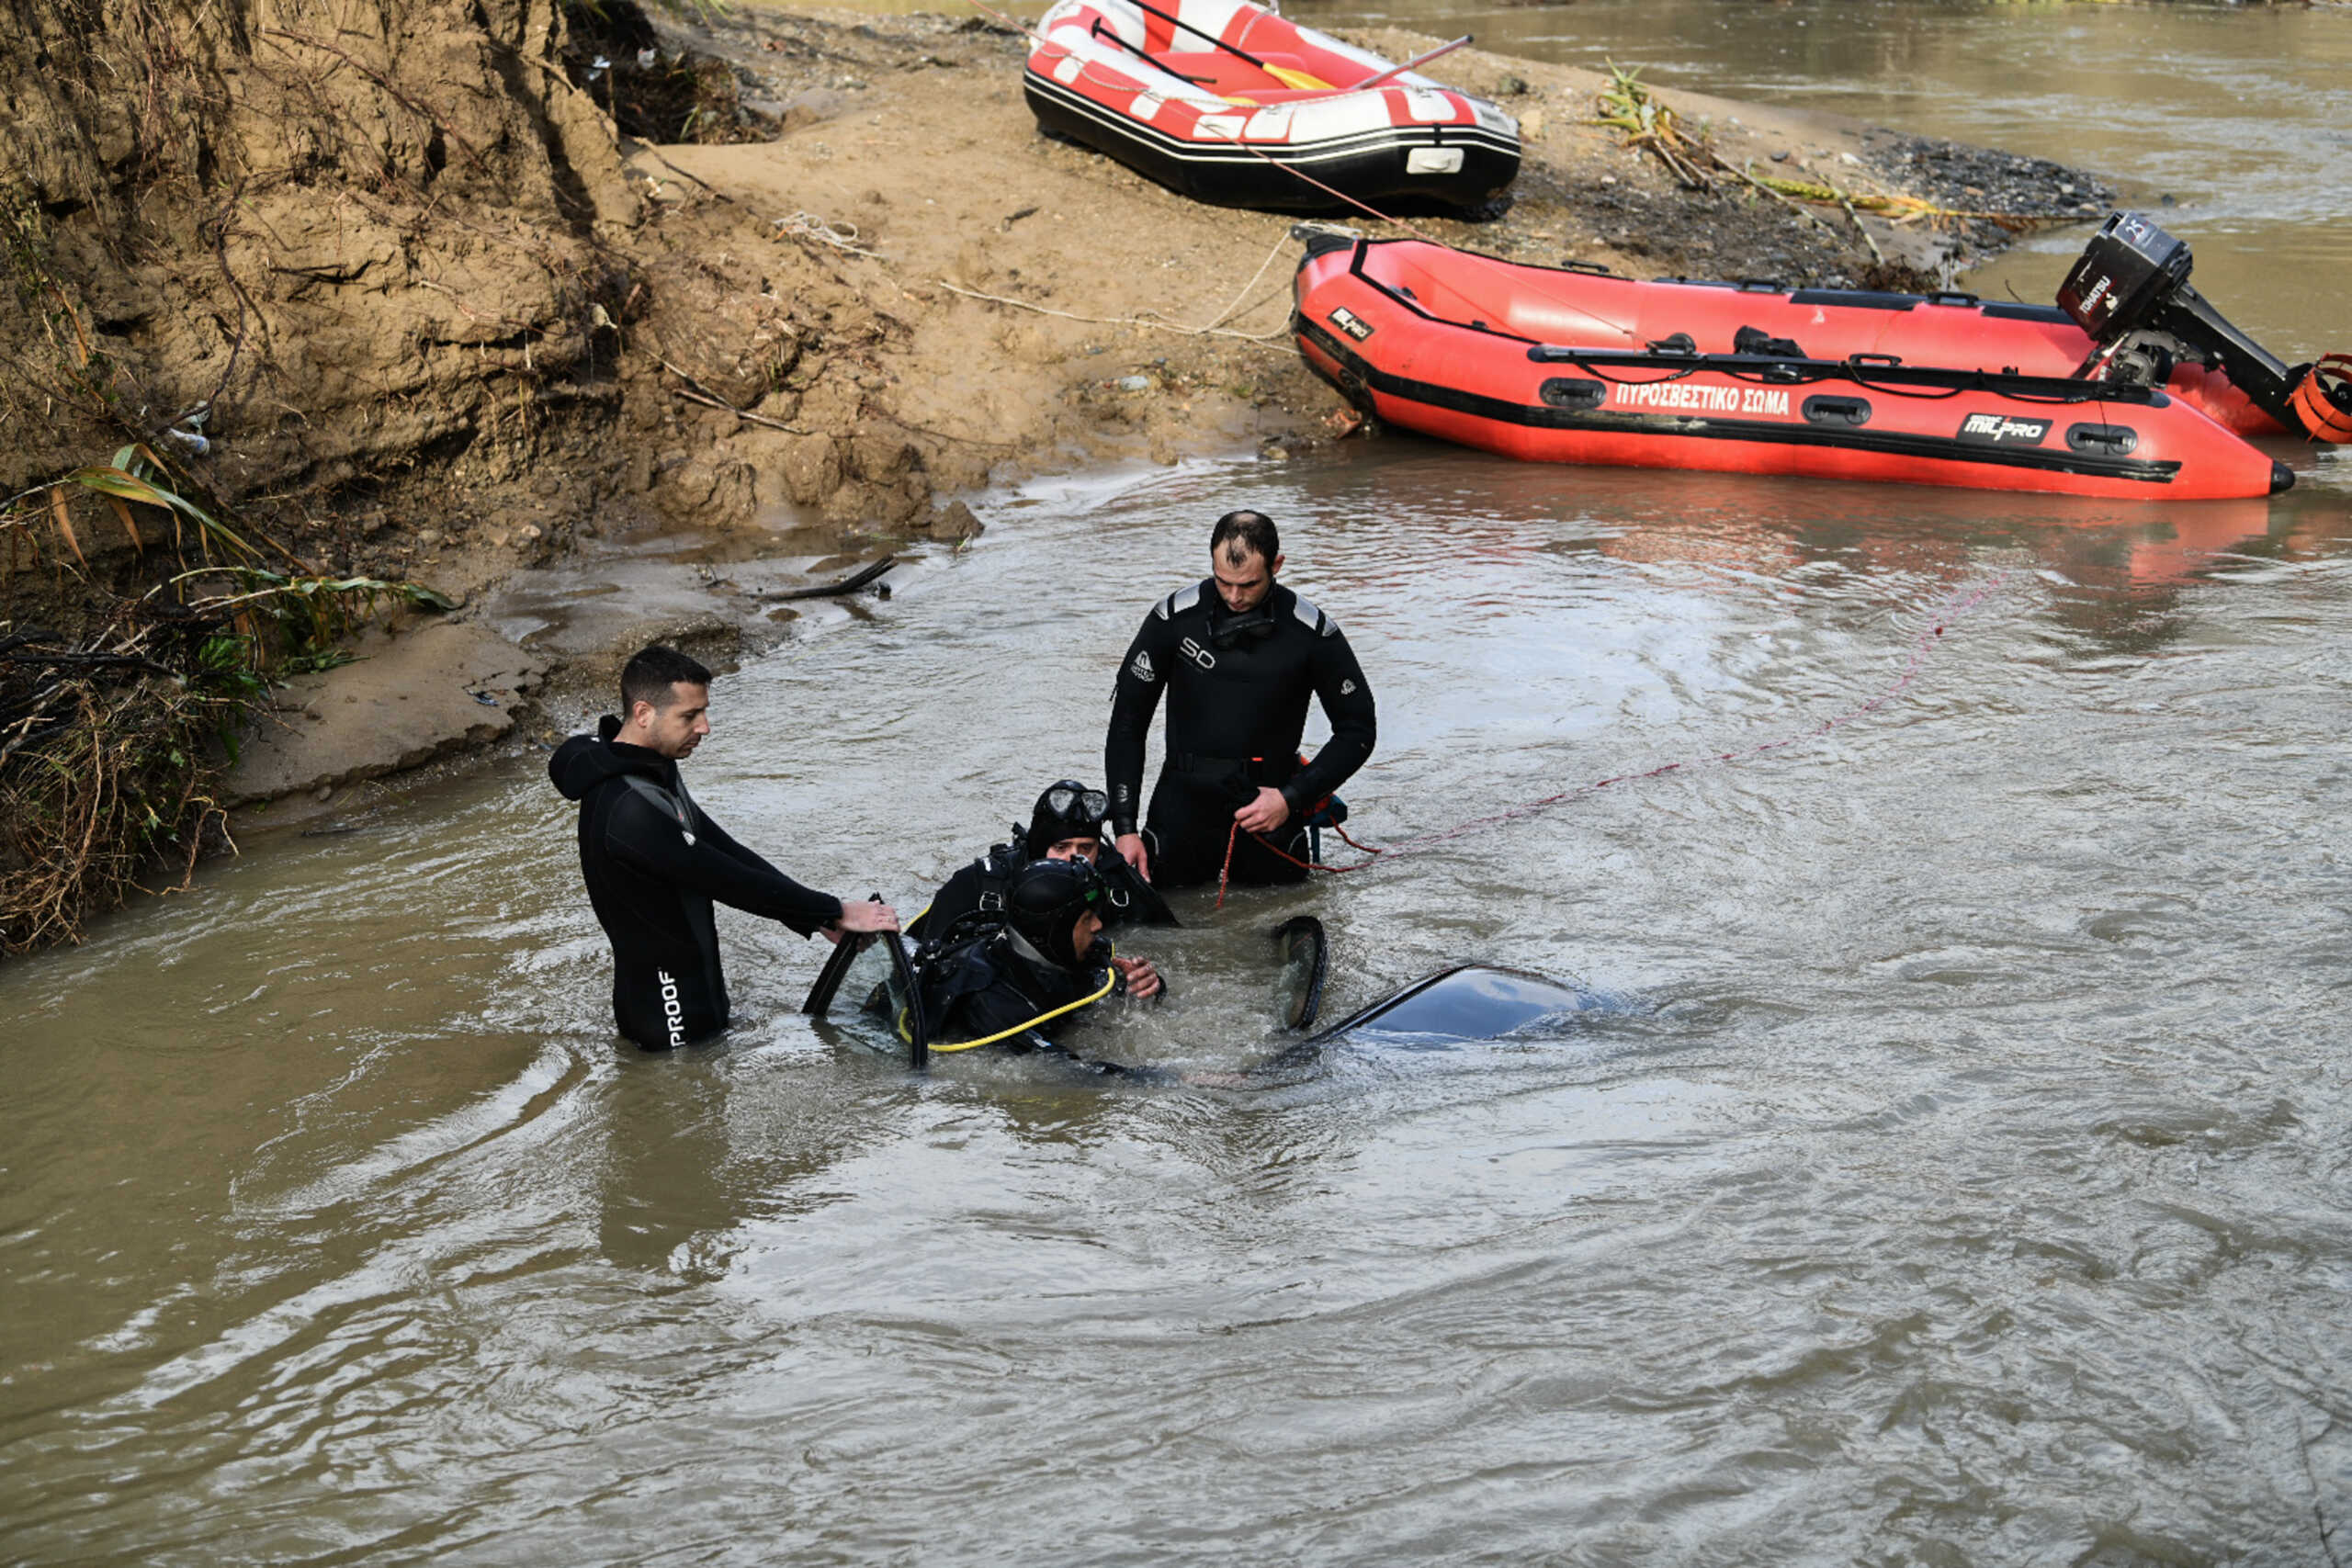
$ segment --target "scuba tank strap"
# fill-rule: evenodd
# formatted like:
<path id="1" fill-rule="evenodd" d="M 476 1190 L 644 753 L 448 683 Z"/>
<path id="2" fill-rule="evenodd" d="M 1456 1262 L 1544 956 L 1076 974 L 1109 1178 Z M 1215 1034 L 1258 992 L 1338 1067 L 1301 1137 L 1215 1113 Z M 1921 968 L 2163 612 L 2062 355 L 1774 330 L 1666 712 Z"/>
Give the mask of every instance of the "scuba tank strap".
<path id="1" fill-rule="evenodd" d="M 1105 999 L 1123 983 L 1116 966 L 1104 963 L 1099 975 L 1089 974 L 1071 998 L 1057 1005 L 1035 1000 L 1025 992 L 1020 994 L 1036 1011 L 1009 1027 L 967 1039 L 948 1042 L 938 1036 L 958 1000 L 1012 978 L 1005 969 L 1006 956 L 991 952 L 1001 927 L 983 931 L 978 935 L 924 944 L 912 959 L 905 994 L 895 1018 L 899 1032 L 912 1045 L 918 1031 L 923 1035 L 925 1053 L 955 1053 L 1014 1040 L 1037 1027 Z"/>
<path id="2" fill-rule="evenodd" d="M 939 939 L 919 944 L 896 977 L 900 989 L 894 1019 L 899 1034 L 912 1046 L 920 1035 L 926 1054 L 933 1044 L 930 1036 L 959 997 L 986 988 L 997 977 L 983 951 L 994 933 L 992 929 L 964 935 L 961 921 Z"/>
<path id="3" fill-rule="evenodd" d="M 1005 890 L 1010 879 L 1000 868 L 994 857 L 985 857 L 975 863 L 980 874 L 980 890 L 976 907 L 977 912 L 1001 916 L 1005 907 Z"/>
<path id="4" fill-rule="evenodd" d="M 918 918 L 923 925 L 916 934 L 926 951 L 938 951 L 1002 929 L 1006 923 L 1006 890 L 1021 866 L 1012 845 L 999 845 L 974 860 L 965 871 L 956 874 L 958 881 L 968 874 L 978 886 L 971 905 L 949 920 L 931 920 L 929 908 Z"/>
<path id="5" fill-rule="evenodd" d="M 1142 878 L 1114 851 L 1109 851 L 1098 865 L 1098 872 L 1105 884 L 1115 921 L 1107 919 L 1105 924 L 1119 923 L 1176 926 L 1182 923 L 1159 892 Z"/>
<path id="6" fill-rule="evenodd" d="M 979 875 L 980 890 L 977 905 L 978 911 L 1001 919 L 1005 907 L 1005 891 L 1023 863 L 1020 852 L 1020 840 L 996 846 L 973 863 Z"/>

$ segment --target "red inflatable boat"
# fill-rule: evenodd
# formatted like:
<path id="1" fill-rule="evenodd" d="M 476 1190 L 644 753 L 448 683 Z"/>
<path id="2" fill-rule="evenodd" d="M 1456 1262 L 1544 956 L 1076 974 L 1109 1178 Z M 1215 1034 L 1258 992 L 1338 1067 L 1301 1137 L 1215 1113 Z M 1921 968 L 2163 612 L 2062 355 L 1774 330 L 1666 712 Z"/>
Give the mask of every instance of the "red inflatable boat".
<path id="1" fill-rule="evenodd" d="M 1492 103 L 1454 90 L 1243 0 L 1061 0 L 1041 19 L 1023 76 L 1023 92 L 1042 130 L 1101 151 L 1182 193 L 1209 203 L 1305 213 L 1351 210 L 1352 202 L 1474 208 L 1512 182 L 1521 157 L 1516 120 Z"/>
<path id="2" fill-rule="evenodd" d="M 1406 428 L 1523 459 L 1928 483 L 2115 498 L 2206 499 L 2270 495 L 2292 484 L 2292 471 L 2250 444 L 2240 432 L 2352 440 L 2352 390 L 2336 358 L 2290 370 L 2243 337 L 2187 286 L 2188 249 L 2133 214 L 2112 216 L 2060 292 L 2064 309 L 1982 302 L 1971 296 L 1786 288 L 1768 283 L 1635 282 L 1593 268 L 1545 268 L 1478 256 L 1417 241 L 1373 242 L 1314 233 L 1295 280 L 1295 335 L 1308 363 L 1369 416 Z"/>

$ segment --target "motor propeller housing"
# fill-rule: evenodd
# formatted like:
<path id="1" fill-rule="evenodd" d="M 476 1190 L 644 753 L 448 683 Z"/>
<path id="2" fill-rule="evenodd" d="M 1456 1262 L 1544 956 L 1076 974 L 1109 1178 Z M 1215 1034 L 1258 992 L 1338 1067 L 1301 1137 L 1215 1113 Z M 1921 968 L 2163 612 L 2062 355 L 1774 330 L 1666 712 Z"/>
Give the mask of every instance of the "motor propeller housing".
<path id="1" fill-rule="evenodd" d="M 2189 247 L 2143 213 L 2118 210 L 2107 217 L 2057 291 L 2057 304 L 2093 339 L 2096 345 L 2075 372 L 2077 378 L 2162 386 L 2177 360 L 2220 368 L 2246 397 L 2287 429 L 2324 440 L 2343 440 L 2298 407 L 2297 388 L 2313 373 L 2311 364 L 2289 367 L 2229 321 L 2188 282 L 2193 259 Z"/>
<path id="2" fill-rule="evenodd" d="M 2119 211 L 2109 215 L 2074 265 L 2058 290 L 2057 303 L 2093 340 L 2107 345 L 2152 323 L 2152 316 L 2188 283 L 2193 263 L 2190 247 L 2160 228 L 2143 214 Z"/>

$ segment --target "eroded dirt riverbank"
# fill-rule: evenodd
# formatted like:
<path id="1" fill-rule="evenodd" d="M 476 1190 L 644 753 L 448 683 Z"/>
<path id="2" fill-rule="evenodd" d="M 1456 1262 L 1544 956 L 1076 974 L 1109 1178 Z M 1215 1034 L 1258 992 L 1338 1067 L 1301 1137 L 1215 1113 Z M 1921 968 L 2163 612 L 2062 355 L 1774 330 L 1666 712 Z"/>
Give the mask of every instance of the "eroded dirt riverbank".
<path id="1" fill-rule="evenodd" d="M 468 635 L 394 636 L 362 663 L 310 679 L 254 737 L 230 790 L 252 804 L 336 790 L 513 735 L 540 681 L 600 686 L 627 650 L 651 637 L 684 637 L 724 661 L 791 635 L 771 594 L 925 540 L 965 540 L 985 524 L 969 501 L 1026 475 L 1254 448 L 1274 462 L 1346 429 L 1340 400 L 1309 376 L 1286 340 L 1291 219 L 1198 206 L 1037 130 L 1019 94 L 1023 38 L 987 18 L 742 9 L 712 28 L 659 24 L 650 52 L 605 51 L 563 14 L 522 6 L 428 59 L 419 41 L 451 18 L 421 6 L 366 36 L 255 23 L 255 51 L 302 60 L 344 121 L 379 127 L 390 175 L 253 218 L 254 197 L 177 225 L 120 205 L 138 186 L 113 171 L 114 203 L 70 198 L 62 164 L 11 170 L 36 198 L 23 229 L 71 315 L 159 409 L 209 405 L 202 454 L 166 446 L 213 495 L 268 517 L 274 536 L 317 570 L 429 581 L 459 600 Z M 1525 128 L 1527 161 L 1510 197 L 1473 220 L 1414 220 L 1436 238 L 1523 260 L 1587 259 L 1628 271 L 1920 287 L 2007 237 L 1996 225 L 1911 226 L 1779 199 L 1728 176 L 1700 191 L 1593 119 L 1602 76 L 1468 49 L 1445 61 L 1444 79 L 1502 102 Z M 2089 210 L 2105 192 L 2057 165 L 1902 137 L 1823 116 L 1662 94 L 1732 164 L 1942 204 L 2055 216 Z M 688 72 L 698 85 L 695 129 L 729 141 L 659 146 L 621 133 L 634 95 Z M 43 480 L 121 433 L 52 417 L 12 457 L 11 490 Z M 266 138 L 232 118 L 217 134 L 244 149 L 243 191 L 318 180 L 255 151 Z M 89 574 L 114 590 L 136 586 L 144 558 L 124 541 L 96 540 Z M 403 703 L 441 715 L 425 734 L 327 717 Z M 231 96 L 275 81 L 276 106 L 300 118 L 282 81 L 215 61 Z M 1398 59 L 1436 41 L 1382 29 L 1351 39 Z M 129 298 L 141 284 L 175 290 L 169 310 Z"/>

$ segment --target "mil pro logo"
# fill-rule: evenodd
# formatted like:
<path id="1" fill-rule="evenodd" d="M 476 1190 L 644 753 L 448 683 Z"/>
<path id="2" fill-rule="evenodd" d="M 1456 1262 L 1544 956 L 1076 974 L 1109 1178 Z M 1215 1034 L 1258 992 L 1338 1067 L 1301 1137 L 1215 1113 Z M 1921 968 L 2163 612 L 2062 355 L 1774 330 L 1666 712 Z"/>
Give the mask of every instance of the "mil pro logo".
<path id="1" fill-rule="evenodd" d="M 2052 425 L 2049 420 L 2018 419 L 1996 413 L 1972 413 L 1965 416 L 1957 438 L 1965 443 L 1998 445 L 2037 445 L 2042 442 Z"/>
<path id="2" fill-rule="evenodd" d="M 1373 327 L 1344 307 L 1338 307 L 1329 312 L 1329 320 L 1353 339 L 1360 341 L 1367 339 L 1375 331 Z"/>

